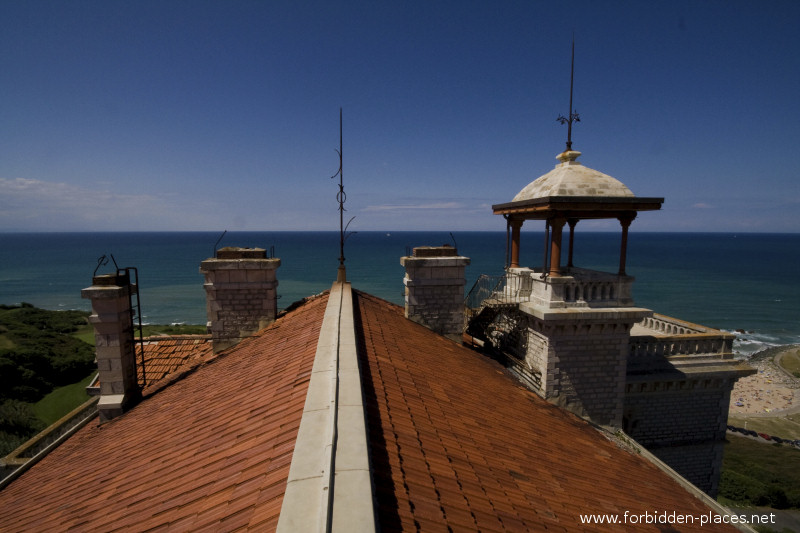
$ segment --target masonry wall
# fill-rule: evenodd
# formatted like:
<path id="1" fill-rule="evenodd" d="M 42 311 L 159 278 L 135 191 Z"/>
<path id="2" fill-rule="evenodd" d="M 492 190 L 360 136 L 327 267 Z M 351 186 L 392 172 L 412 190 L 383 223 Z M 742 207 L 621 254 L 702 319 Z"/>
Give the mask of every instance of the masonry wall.
<path id="1" fill-rule="evenodd" d="M 464 292 L 465 280 L 464 276 L 465 266 L 469 264 L 469 258 L 457 256 L 454 248 L 444 247 L 440 248 L 424 248 L 433 252 L 420 252 L 421 248 L 414 248 L 415 256 L 401 257 L 401 263 L 407 270 L 403 281 L 405 288 L 405 317 L 453 340 L 460 341 L 464 326 Z M 438 254 L 453 253 L 449 256 L 426 256 L 425 253 Z"/>
<path id="2" fill-rule="evenodd" d="M 647 381 L 634 381 L 627 384 L 624 405 L 624 431 L 706 493 L 714 497 L 718 489 L 731 388 L 733 384 L 730 380 L 716 378 L 695 379 L 666 379 Z"/>
<path id="3" fill-rule="evenodd" d="M 549 358 L 547 371 L 544 375 L 544 386 L 546 393 L 554 402 L 600 424 L 621 426 L 627 352 L 627 346 L 629 326 L 622 324 L 590 322 L 560 326 L 548 326 L 552 331 L 548 337 Z"/>
<path id="4" fill-rule="evenodd" d="M 522 308 L 506 308 L 500 311 L 492 323 L 487 337 L 494 347 L 507 356 L 509 366 L 528 387 L 546 399 L 598 424 L 621 427 L 625 386 L 629 332 L 633 322 L 630 316 L 612 311 L 576 310 L 569 312 L 566 317 L 543 319 Z"/>
<path id="5" fill-rule="evenodd" d="M 131 296 L 136 289 L 126 274 L 97 275 L 93 279 L 93 285 L 81 291 L 82 298 L 91 299 L 92 313 L 88 319 L 94 328 L 96 352 L 100 386 L 100 398 L 98 405 L 101 421 L 106 421 L 120 415 L 140 398 L 135 357 L 136 353 L 132 325 Z"/>
<path id="6" fill-rule="evenodd" d="M 264 250 L 258 250 L 252 254 L 253 249 L 242 249 L 242 253 L 237 255 L 234 249 L 222 249 L 216 258 L 206 260 L 201 263 L 200 271 L 205 277 L 206 302 L 209 332 L 212 336 L 213 350 L 217 352 L 235 344 L 273 322 L 277 315 L 277 285 L 276 270 L 280 264 L 280 259 L 266 259 Z"/>

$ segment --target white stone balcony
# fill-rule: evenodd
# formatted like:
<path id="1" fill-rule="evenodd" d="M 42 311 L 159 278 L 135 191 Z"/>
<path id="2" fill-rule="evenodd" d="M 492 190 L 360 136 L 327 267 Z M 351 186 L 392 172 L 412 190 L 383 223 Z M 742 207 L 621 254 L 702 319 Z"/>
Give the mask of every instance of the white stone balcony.
<path id="1" fill-rule="evenodd" d="M 739 377 L 753 373 L 752 369 L 742 362 L 735 359 L 732 352 L 734 335 L 722 331 L 663 315 L 655 314 L 635 324 L 631 331 L 627 364 L 629 382 L 652 378 L 656 373 L 679 374 L 686 376 L 701 374 L 706 375 L 714 374 Z"/>
<path id="2" fill-rule="evenodd" d="M 535 305 L 550 309 L 581 308 L 609 308 L 634 307 L 632 294 L 633 277 L 580 268 L 572 267 L 563 269 L 561 276 L 548 276 L 543 278 L 540 269 L 520 268 L 510 268 L 507 273 L 507 280 L 504 291 L 507 299 L 516 298 L 516 301 L 528 301 Z"/>
<path id="3" fill-rule="evenodd" d="M 659 314 L 655 314 L 634 325 L 631 332 L 630 351 L 630 358 L 666 357 L 686 355 L 710 355 L 725 358 L 731 358 L 734 335 L 711 328 Z"/>

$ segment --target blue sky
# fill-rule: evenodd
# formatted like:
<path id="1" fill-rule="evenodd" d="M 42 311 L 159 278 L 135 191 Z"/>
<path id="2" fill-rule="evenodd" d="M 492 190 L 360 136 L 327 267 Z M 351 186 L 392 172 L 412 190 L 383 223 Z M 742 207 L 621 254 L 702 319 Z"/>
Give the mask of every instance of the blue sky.
<path id="1" fill-rule="evenodd" d="M 199 230 L 338 230 L 336 182 L 339 107 L 344 108 L 344 179 L 352 230 L 505 230 L 503 218 L 491 214 L 491 204 L 507 202 L 529 182 L 553 168 L 567 133 L 555 118 L 568 112 L 570 44 L 574 32 L 576 43 L 574 107 L 582 118 L 573 131 L 574 148 L 583 152 L 580 162 L 620 179 L 639 196 L 665 196 L 663 211 L 640 214 L 632 231 L 800 232 L 800 158 L 796 154 L 800 140 L 800 1 L 483 1 L 288 2 L 226 1 L 0 1 L 0 231 Z M 598 221 L 597 230 L 615 227 Z"/>

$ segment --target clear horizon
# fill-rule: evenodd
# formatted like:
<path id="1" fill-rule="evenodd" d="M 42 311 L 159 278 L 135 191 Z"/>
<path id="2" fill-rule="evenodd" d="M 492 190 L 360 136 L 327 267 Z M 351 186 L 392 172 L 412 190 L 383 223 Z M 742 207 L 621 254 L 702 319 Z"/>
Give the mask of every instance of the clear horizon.
<path id="1" fill-rule="evenodd" d="M 146 233 L 204 233 L 219 234 L 219 230 L 131 230 L 122 229 L 118 230 L 95 231 L 91 230 L 52 230 L 40 231 L 22 230 L 0 231 L 0 234 L 23 234 L 28 233 L 37 234 L 50 233 L 54 234 L 63 233 L 101 234 Z M 703 231 L 681 230 L 676 231 L 666 230 L 637 230 L 632 227 L 628 233 L 649 234 L 680 234 L 759 235 L 800 235 L 800 231 L 771 232 L 763 231 Z M 461 232 L 493 233 L 505 233 L 505 228 L 500 229 L 472 230 L 428 229 L 398 230 L 387 229 L 347 231 L 352 234 L 363 233 L 452 233 L 457 234 Z M 247 233 L 339 233 L 339 229 L 301 230 L 287 230 L 254 229 L 250 230 L 231 230 L 232 234 Z M 591 233 L 614 234 L 619 233 L 619 230 L 607 229 L 593 229 L 581 231 L 576 228 L 576 233 Z M 538 234 L 544 231 L 544 226 L 540 227 L 523 227 L 521 231 L 527 234 Z"/>
<path id="2" fill-rule="evenodd" d="M 568 10 L 559 2 L 328 3 L 315 1 L 288 3 L 186 1 L 121 3 L 33 1 L 0 3 L 0 178 L 0 232 L 103 231 L 329 231 L 338 230 L 337 180 L 330 179 L 338 167 L 339 109 L 343 107 L 345 209 L 353 231 L 506 231 L 503 219 L 491 213 L 491 204 L 508 202 L 522 187 L 553 168 L 566 140 L 566 129 L 555 118 L 568 113 L 571 41 L 575 35 L 574 107 L 582 120 L 572 130 L 573 147 L 583 153 L 579 162 L 623 181 L 637 196 L 666 198 L 662 210 L 638 215 L 631 232 L 800 233 L 800 163 L 794 154 L 800 134 L 800 109 L 795 92 L 800 83 L 800 3 L 788 0 L 760 3 L 742 1 L 570 2 Z M 617 221 L 585 221 L 583 231 L 617 231 Z"/>

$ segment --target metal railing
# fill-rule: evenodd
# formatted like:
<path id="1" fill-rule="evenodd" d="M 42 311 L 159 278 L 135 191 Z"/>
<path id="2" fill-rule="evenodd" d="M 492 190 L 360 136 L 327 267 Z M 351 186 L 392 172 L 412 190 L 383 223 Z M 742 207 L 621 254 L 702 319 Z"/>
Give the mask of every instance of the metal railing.
<path id="1" fill-rule="evenodd" d="M 465 299 L 465 307 L 470 310 L 474 309 L 478 309 L 483 306 L 483 302 L 496 292 L 499 286 L 504 285 L 505 281 L 505 276 L 494 276 L 481 274 L 468 293 Z"/>
<path id="2" fill-rule="evenodd" d="M 479 314 L 484 307 L 498 307 L 515 305 L 521 302 L 530 301 L 531 297 L 530 285 L 531 281 L 530 274 L 506 273 L 502 275 L 490 275 L 482 274 L 476 281 L 465 298 L 465 329 L 473 317 Z"/>

